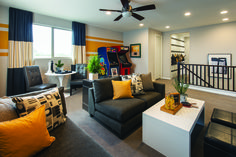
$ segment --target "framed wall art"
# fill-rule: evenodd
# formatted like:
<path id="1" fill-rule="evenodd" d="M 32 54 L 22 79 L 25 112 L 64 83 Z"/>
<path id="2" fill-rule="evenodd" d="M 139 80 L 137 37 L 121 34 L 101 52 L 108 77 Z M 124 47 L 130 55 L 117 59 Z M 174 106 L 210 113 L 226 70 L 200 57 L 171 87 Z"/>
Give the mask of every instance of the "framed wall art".
<path id="1" fill-rule="evenodd" d="M 141 44 L 130 44 L 130 57 L 133 58 L 141 58 Z"/>
<path id="2" fill-rule="evenodd" d="M 210 67 L 210 75 L 212 78 L 214 74 L 214 77 L 218 77 L 218 73 L 219 75 L 219 76 L 221 79 L 224 75 L 224 78 L 227 78 L 229 74 L 229 78 L 231 78 L 231 70 L 227 70 L 227 67 L 222 67 L 225 66 L 231 66 L 232 64 L 232 54 L 208 54 L 208 65 L 219 65 L 219 68 L 218 66 Z"/>

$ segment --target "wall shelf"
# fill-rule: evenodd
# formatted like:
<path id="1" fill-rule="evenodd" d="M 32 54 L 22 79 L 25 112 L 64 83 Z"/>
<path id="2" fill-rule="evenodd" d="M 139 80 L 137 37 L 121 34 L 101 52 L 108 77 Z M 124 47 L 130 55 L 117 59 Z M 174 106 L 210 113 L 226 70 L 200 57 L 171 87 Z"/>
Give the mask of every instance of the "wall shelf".
<path id="1" fill-rule="evenodd" d="M 171 37 L 171 39 L 182 42 L 185 42 L 182 40 Z"/>
<path id="2" fill-rule="evenodd" d="M 177 51 L 171 50 L 171 53 L 186 53 L 183 51 Z"/>
<path id="3" fill-rule="evenodd" d="M 171 46 L 173 46 L 185 48 L 185 47 L 181 45 L 171 44 Z"/>

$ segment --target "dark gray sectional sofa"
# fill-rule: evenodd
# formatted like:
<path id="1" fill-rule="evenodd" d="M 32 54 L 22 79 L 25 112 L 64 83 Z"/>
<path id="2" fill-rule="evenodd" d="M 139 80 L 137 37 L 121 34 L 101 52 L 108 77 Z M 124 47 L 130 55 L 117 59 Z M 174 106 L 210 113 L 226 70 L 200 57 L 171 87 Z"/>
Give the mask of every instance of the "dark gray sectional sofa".
<path id="1" fill-rule="evenodd" d="M 34 156 L 39 157 L 66 157 L 64 156 L 73 157 L 110 157 L 112 156 L 98 144 L 90 137 L 75 124 L 73 122 L 70 118 L 67 117 L 67 119 L 65 123 L 56 128 L 52 131 L 51 130 L 50 135 L 55 137 L 56 139 L 52 144 L 51 146 L 43 150 Z M 11 100 L 11 98 L 6 98 L 4 99 L 0 98 L 0 122 L 2 121 L 11 120 L 17 118 L 18 118 L 18 116 L 14 108 L 15 104 Z M 63 108 L 63 112 L 66 116 L 67 111 L 66 110 L 66 105 L 64 95 L 63 93 L 65 88 L 61 87 L 59 89 L 60 96 L 61 94 Z M 33 92 L 21 95 L 16 95 L 22 97 L 26 96 L 30 96 L 38 94 L 48 90 L 44 90 L 42 91 Z"/>
<path id="2" fill-rule="evenodd" d="M 95 117 L 99 121 L 106 126 L 121 138 L 125 137 L 142 123 L 142 112 L 144 111 L 165 97 L 165 85 L 153 82 L 154 90 L 150 91 L 145 91 L 145 95 L 138 95 L 133 98 L 123 99 L 119 99 L 113 100 L 113 88 L 111 80 L 115 80 L 120 81 L 122 77 L 116 77 L 112 78 L 108 78 L 95 80 L 93 82 L 93 88 L 89 88 L 88 101 L 88 111 L 92 117 Z"/>

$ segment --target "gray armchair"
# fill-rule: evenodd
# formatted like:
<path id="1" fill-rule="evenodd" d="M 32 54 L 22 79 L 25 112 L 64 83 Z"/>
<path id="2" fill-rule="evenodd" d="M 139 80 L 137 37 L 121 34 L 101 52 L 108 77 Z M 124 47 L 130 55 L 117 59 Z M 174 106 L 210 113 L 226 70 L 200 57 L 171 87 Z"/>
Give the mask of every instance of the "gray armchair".
<path id="1" fill-rule="evenodd" d="M 29 92 L 41 90 L 50 88 L 58 86 L 55 84 L 50 84 L 52 83 L 44 84 L 43 83 L 40 71 L 39 66 L 35 65 L 33 66 L 27 66 L 23 67 L 23 69 L 25 77 L 26 87 L 26 91 Z"/>
<path id="2" fill-rule="evenodd" d="M 87 64 L 77 64 L 75 65 L 71 65 L 71 69 L 72 71 L 76 71 L 76 73 L 72 75 L 71 74 L 70 90 L 70 95 L 72 95 L 72 89 L 75 89 L 83 86 L 83 79 L 87 79 L 87 69 L 86 71 Z"/>

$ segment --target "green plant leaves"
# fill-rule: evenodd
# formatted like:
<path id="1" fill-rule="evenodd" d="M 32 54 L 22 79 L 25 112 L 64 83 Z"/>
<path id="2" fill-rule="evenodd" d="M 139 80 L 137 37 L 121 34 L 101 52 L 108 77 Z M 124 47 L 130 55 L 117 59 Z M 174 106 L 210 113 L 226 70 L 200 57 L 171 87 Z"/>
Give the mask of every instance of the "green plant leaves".
<path id="1" fill-rule="evenodd" d="M 99 56 L 95 55 L 97 56 L 91 56 L 88 62 L 87 69 L 88 69 L 90 73 L 99 73 L 101 70 L 100 60 Z"/>
<path id="2" fill-rule="evenodd" d="M 61 60 L 58 60 L 58 63 L 55 63 L 56 66 L 60 68 L 65 65 L 63 64 L 65 63 L 61 63 Z"/>
<path id="3" fill-rule="evenodd" d="M 181 79 L 181 77 L 179 82 L 177 78 L 175 78 L 173 83 L 172 83 L 177 92 L 181 94 L 185 94 L 189 87 L 189 84 L 185 84 L 184 81 L 185 83 L 184 79 Z"/>

